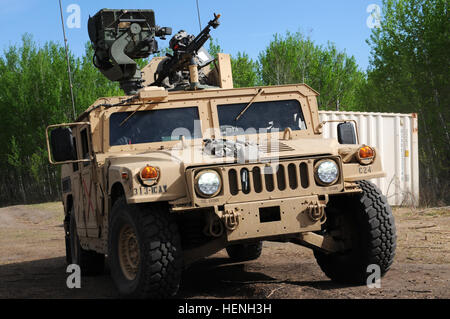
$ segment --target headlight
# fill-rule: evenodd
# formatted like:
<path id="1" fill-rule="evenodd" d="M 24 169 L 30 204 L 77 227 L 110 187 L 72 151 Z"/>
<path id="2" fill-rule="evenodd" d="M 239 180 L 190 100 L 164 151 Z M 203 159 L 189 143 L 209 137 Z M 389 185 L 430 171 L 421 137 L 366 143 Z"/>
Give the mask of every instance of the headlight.
<path id="1" fill-rule="evenodd" d="M 208 170 L 202 172 L 197 175 L 195 184 L 196 186 L 197 192 L 200 196 L 205 197 L 213 197 L 217 195 L 221 191 L 221 187 L 222 183 L 219 175 L 216 171 Z"/>
<path id="2" fill-rule="evenodd" d="M 339 168 L 336 162 L 332 160 L 322 160 L 317 163 L 315 167 L 315 173 L 316 179 L 319 184 L 328 186 L 333 184 L 338 180 L 339 176 Z"/>

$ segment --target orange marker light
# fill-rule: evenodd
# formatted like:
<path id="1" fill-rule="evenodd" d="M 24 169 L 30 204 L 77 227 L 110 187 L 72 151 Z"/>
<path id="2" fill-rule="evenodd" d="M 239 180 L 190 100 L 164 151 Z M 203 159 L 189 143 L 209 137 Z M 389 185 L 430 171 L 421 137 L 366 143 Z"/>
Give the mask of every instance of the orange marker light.
<path id="1" fill-rule="evenodd" d="M 159 170 L 156 168 L 151 166 L 147 166 L 142 170 L 141 175 L 142 180 L 154 180 L 159 178 Z"/>
<path id="2" fill-rule="evenodd" d="M 359 150 L 359 157 L 362 159 L 369 159 L 374 157 L 375 156 L 375 152 L 374 151 L 371 147 L 367 146 L 363 147 Z"/>

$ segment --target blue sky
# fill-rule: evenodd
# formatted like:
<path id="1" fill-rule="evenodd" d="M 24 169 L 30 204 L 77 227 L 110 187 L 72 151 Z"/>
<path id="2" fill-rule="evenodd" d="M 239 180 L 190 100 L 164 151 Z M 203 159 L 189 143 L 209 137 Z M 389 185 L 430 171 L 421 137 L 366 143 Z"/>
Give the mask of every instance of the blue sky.
<path id="1" fill-rule="evenodd" d="M 234 54 L 241 50 L 256 59 L 261 51 L 265 49 L 275 33 L 280 33 L 301 31 L 311 37 L 316 43 L 325 45 L 329 41 L 334 42 L 340 50 L 344 50 L 350 55 L 354 55 L 361 69 L 365 70 L 369 63 L 370 48 L 365 41 L 369 38 L 371 31 L 366 22 L 370 14 L 365 11 L 370 4 L 381 4 L 382 0 L 281 0 L 277 1 L 261 0 L 199 0 L 203 27 L 212 18 L 214 12 L 222 14 L 221 26 L 211 34 L 218 39 L 224 52 Z M 195 34 L 199 32 L 198 20 L 195 0 L 148 1 L 138 0 L 133 1 L 105 0 L 63 0 L 64 11 L 72 4 L 78 4 L 81 9 L 81 28 L 66 29 L 71 50 L 78 56 L 84 53 L 84 45 L 89 39 L 87 31 L 87 19 L 102 8 L 149 9 L 155 10 L 157 24 L 161 26 L 171 26 L 175 32 L 182 29 Z M 58 0 L 0 0 L 0 26 L 2 33 L 0 40 L 0 49 L 1 53 L 11 44 L 19 43 L 22 35 L 27 32 L 33 35 L 34 39 L 42 44 L 48 41 L 63 42 Z M 160 47 L 168 46 L 168 40 L 160 42 Z M 65 18 L 71 14 L 64 12 Z"/>

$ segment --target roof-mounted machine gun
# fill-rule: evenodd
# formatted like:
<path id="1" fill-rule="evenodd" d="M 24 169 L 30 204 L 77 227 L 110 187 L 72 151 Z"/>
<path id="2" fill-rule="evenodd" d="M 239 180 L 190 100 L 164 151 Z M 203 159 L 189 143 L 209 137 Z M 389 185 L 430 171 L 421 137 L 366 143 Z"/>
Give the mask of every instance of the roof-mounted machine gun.
<path id="1" fill-rule="evenodd" d="M 188 34 L 183 30 L 179 31 L 170 41 L 170 47 L 173 51 L 173 55 L 167 54 L 167 58 L 160 64 L 154 78 L 154 82 L 150 86 L 163 86 L 167 88 L 184 89 L 188 88 L 193 89 L 201 89 L 207 87 L 200 85 L 199 74 L 199 70 L 210 64 L 215 59 L 202 47 L 210 37 L 211 28 L 216 29 L 220 24 L 219 19 L 221 15 L 214 14 L 214 19 L 210 21 L 207 26 L 203 29 L 197 37 Z"/>
<path id="2" fill-rule="evenodd" d="M 95 51 L 93 61 L 94 65 L 111 81 L 118 81 L 121 87 L 127 95 L 136 94 L 138 90 L 142 88 L 143 81 L 141 71 L 134 59 L 146 58 L 150 55 L 158 52 L 158 44 L 155 38 L 157 37 L 165 40 L 165 35 L 172 35 L 172 29 L 167 27 L 160 27 L 155 24 L 155 16 L 153 10 L 119 10 L 103 9 L 94 16 L 89 19 L 88 25 L 89 35 Z"/>

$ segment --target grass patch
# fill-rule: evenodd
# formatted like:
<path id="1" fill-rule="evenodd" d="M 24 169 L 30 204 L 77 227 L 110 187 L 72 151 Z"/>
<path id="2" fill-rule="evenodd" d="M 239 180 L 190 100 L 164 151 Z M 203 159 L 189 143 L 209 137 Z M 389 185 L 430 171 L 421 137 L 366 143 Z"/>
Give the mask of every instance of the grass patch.
<path id="1" fill-rule="evenodd" d="M 443 207 L 441 208 L 429 208 L 425 209 L 403 208 L 395 208 L 394 210 L 394 214 L 397 215 L 404 217 L 450 217 L 450 207 Z"/>
<path id="2" fill-rule="evenodd" d="M 50 203 L 40 203 L 42 204 L 27 205 L 31 208 L 35 209 L 48 211 L 55 212 L 61 212 L 61 214 L 64 210 L 64 206 L 63 208 L 62 202 L 54 202 Z"/>

